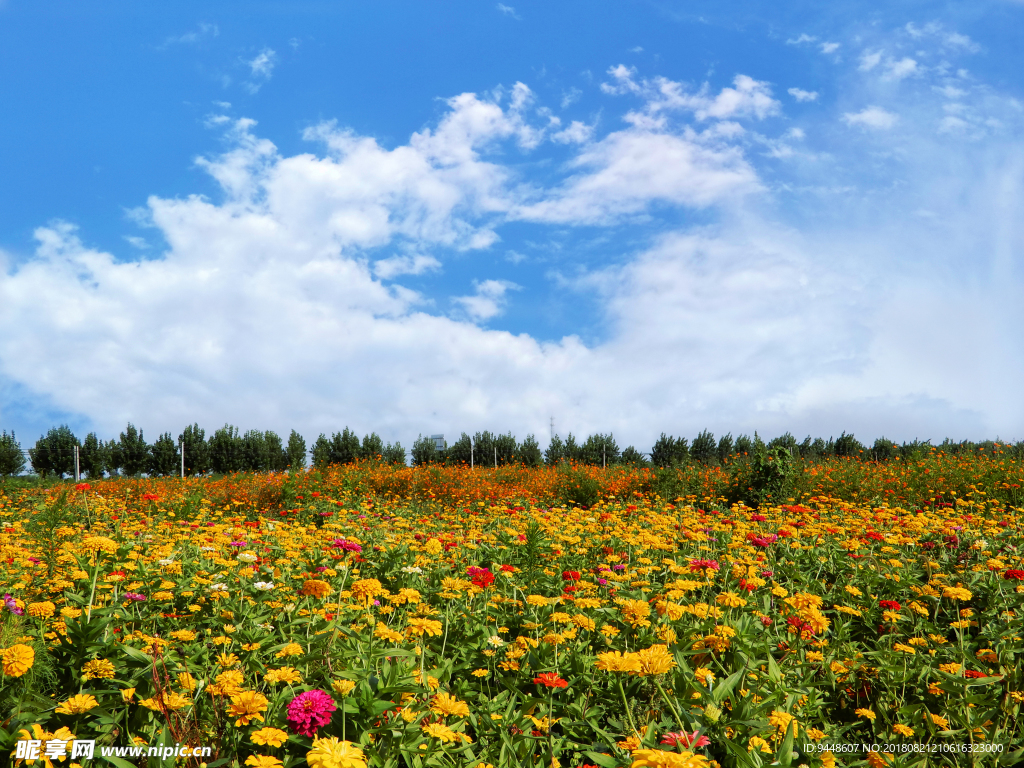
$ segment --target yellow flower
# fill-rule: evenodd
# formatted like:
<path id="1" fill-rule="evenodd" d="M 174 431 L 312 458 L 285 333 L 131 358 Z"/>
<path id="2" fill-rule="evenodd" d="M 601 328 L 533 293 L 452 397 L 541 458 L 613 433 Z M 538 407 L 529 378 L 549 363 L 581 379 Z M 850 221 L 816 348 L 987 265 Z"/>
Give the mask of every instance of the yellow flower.
<path id="1" fill-rule="evenodd" d="M 194 677 L 189 672 L 183 672 L 178 674 L 177 678 L 179 686 L 186 691 L 191 691 L 195 690 L 197 683 Z"/>
<path id="2" fill-rule="evenodd" d="M 623 672 L 640 673 L 640 661 L 635 653 L 631 653 L 623 654 L 618 651 L 610 651 L 597 654 L 597 661 L 595 665 L 597 669 L 609 672 Z"/>
<path id="3" fill-rule="evenodd" d="M 321 599 L 331 594 L 333 588 L 327 581 L 313 579 L 305 581 L 299 591 L 299 594 L 313 597 L 317 599 Z M 378 581 L 378 587 L 380 586 Z"/>
<path id="4" fill-rule="evenodd" d="M 275 658 L 283 658 L 293 656 L 298 656 L 304 653 L 302 646 L 297 643 L 292 642 L 287 644 L 275 654 Z"/>
<path id="5" fill-rule="evenodd" d="M 651 609 L 649 604 L 643 600 L 627 600 L 619 607 L 625 619 L 634 627 L 646 627 L 650 626 L 650 622 L 647 617 L 650 615 Z"/>
<path id="6" fill-rule="evenodd" d="M 713 673 L 708 668 L 700 667 L 695 670 L 694 675 L 697 680 L 699 680 L 702 685 L 707 686 L 714 682 L 715 678 Z"/>
<path id="7" fill-rule="evenodd" d="M 332 681 L 332 688 L 338 693 L 343 696 L 349 695 L 354 689 L 356 685 L 355 681 L 339 679 Z"/>
<path id="8" fill-rule="evenodd" d="M 461 716 L 469 716 L 470 712 L 468 704 L 442 692 L 435 697 L 431 705 L 431 709 L 434 713 L 446 716 L 454 715 Z"/>
<path id="9" fill-rule="evenodd" d="M 248 725 L 254 719 L 264 722 L 262 712 L 267 708 L 269 701 L 264 695 L 253 691 L 243 691 L 231 697 L 231 702 L 227 710 L 229 715 L 238 718 L 235 723 L 236 727 Z"/>
<path id="10" fill-rule="evenodd" d="M 480 668 L 473 671 L 472 675 L 479 678 L 486 677 L 489 675 L 489 670 L 482 668 Z"/>
<path id="11" fill-rule="evenodd" d="M 773 750 L 765 739 L 757 736 L 754 736 L 749 739 L 747 748 L 748 752 L 758 749 L 763 753 L 772 754 Z"/>
<path id="12" fill-rule="evenodd" d="M 962 668 L 962 665 L 958 663 L 946 663 L 939 665 L 939 670 L 952 675 L 957 675 Z"/>
<path id="13" fill-rule="evenodd" d="M 617 746 L 621 749 L 632 752 L 640 749 L 641 745 L 641 741 L 640 738 L 634 735 L 627 738 L 621 741 L 617 742 Z"/>
<path id="14" fill-rule="evenodd" d="M 418 636 L 425 634 L 429 636 L 440 636 L 443 631 L 443 626 L 440 621 L 430 619 L 415 617 L 411 617 L 408 621 L 408 625 L 406 631 L 409 635 Z"/>
<path id="15" fill-rule="evenodd" d="M 4 674 L 11 677 L 19 677 L 25 674 L 34 664 L 35 651 L 32 647 L 24 644 L 17 644 L 3 650 L 0 660 L 2 660 L 3 670 Z"/>
<path id="16" fill-rule="evenodd" d="M 459 739 L 458 734 L 442 723 L 434 723 L 421 726 L 421 729 L 427 736 L 438 739 L 444 743 L 453 742 Z"/>
<path id="17" fill-rule="evenodd" d="M 175 692 L 169 693 L 165 693 L 161 696 L 159 695 L 155 697 L 140 700 L 139 703 L 149 709 L 159 712 L 164 710 L 173 711 L 183 708 L 192 704 L 191 700 Z"/>
<path id="18" fill-rule="evenodd" d="M 777 732 L 781 735 L 785 734 L 788 727 L 792 722 L 793 728 L 793 736 L 796 737 L 798 729 L 798 723 L 794 719 L 792 715 L 780 710 L 773 710 L 768 719 L 770 724 L 776 728 Z"/>
<path id="19" fill-rule="evenodd" d="M 863 708 L 859 708 L 855 710 L 855 714 L 859 716 L 873 721 L 876 719 L 876 715 L 871 709 Z"/>
<path id="20" fill-rule="evenodd" d="M 929 713 L 929 717 L 934 725 L 943 730 L 948 730 L 949 724 L 947 719 L 938 715 Z"/>
<path id="21" fill-rule="evenodd" d="M 436 556 L 442 551 L 442 544 L 437 538 L 431 538 L 425 543 L 424 549 L 429 555 Z"/>
<path id="22" fill-rule="evenodd" d="M 720 593 L 716 598 L 716 602 L 721 605 L 731 608 L 737 608 L 746 605 L 747 601 L 731 591 Z"/>
<path id="23" fill-rule="evenodd" d="M 942 596 L 949 599 L 961 601 L 968 601 L 972 599 L 972 593 L 968 590 L 961 587 L 944 587 L 942 591 Z"/>
<path id="24" fill-rule="evenodd" d="M 648 648 L 640 650 L 630 655 L 635 655 L 639 664 L 639 671 L 633 673 L 643 677 L 664 674 L 676 666 L 675 662 L 666 645 L 654 645 Z"/>
<path id="25" fill-rule="evenodd" d="M 120 692 L 123 702 L 126 703 L 130 702 L 134 698 L 135 690 L 137 690 L 133 687 L 131 688 L 121 689 Z"/>
<path id="26" fill-rule="evenodd" d="M 70 698 L 57 707 L 55 711 L 59 714 L 63 714 L 74 715 L 83 714 L 98 706 L 98 702 L 95 697 L 89 694 L 78 694 Z"/>
<path id="27" fill-rule="evenodd" d="M 280 768 L 283 764 L 280 759 L 272 756 L 262 755 L 251 755 L 245 760 L 245 765 L 255 768 Z"/>
<path id="28" fill-rule="evenodd" d="M 286 731 L 271 727 L 264 727 L 252 733 L 250 736 L 252 743 L 261 746 L 279 747 L 287 741 L 288 735 Z"/>
<path id="29" fill-rule="evenodd" d="M 290 667 L 283 667 L 281 668 L 268 670 L 264 677 L 264 681 L 271 685 L 279 683 L 292 683 L 301 682 L 302 676 L 300 672 L 294 668 Z"/>
<path id="30" fill-rule="evenodd" d="M 379 580 L 370 578 L 371 579 L 363 579 L 353 582 L 349 589 L 355 598 L 363 602 L 369 602 L 377 595 L 383 592 L 383 588 Z"/>
<path id="31" fill-rule="evenodd" d="M 172 638 L 181 642 L 190 642 L 196 639 L 196 632 L 189 630 L 177 630 L 170 633 Z"/>
<path id="32" fill-rule="evenodd" d="M 46 601 L 27 604 L 26 613 L 34 618 L 45 619 L 50 618 L 55 614 L 56 606 L 51 602 Z"/>
<path id="33" fill-rule="evenodd" d="M 695 755 L 687 750 L 679 753 L 653 749 L 639 749 L 632 752 L 632 761 L 631 768 L 707 768 L 710 764 L 704 755 Z"/>
<path id="34" fill-rule="evenodd" d="M 340 741 L 335 737 L 328 738 L 314 738 L 312 749 L 307 752 L 306 758 L 310 768 L 366 768 L 366 760 L 362 750 L 348 741 Z"/>
<path id="35" fill-rule="evenodd" d="M 914 736 L 915 732 L 912 728 L 903 724 L 894 724 L 893 727 L 893 731 L 898 734 L 905 737 L 910 737 Z"/>
<path id="36" fill-rule="evenodd" d="M 109 679 L 114 677 L 115 673 L 115 669 L 113 663 L 108 660 L 100 659 L 96 659 L 86 662 L 83 666 L 83 673 L 85 680 L 98 679 Z"/>
<path id="37" fill-rule="evenodd" d="M 217 662 L 220 666 L 227 667 L 232 667 L 237 665 L 240 663 L 240 659 L 233 653 L 225 654 L 227 653 L 222 653 L 217 656 Z"/>

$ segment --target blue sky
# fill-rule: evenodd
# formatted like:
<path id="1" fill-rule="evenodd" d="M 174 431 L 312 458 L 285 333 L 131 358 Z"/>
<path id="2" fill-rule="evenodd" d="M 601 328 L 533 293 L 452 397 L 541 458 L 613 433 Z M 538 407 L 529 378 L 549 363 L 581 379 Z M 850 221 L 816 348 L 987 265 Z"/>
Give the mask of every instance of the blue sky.
<path id="1" fill-rule="evenodd" d="M 1021 260 L 1024 251 L 1022 2 L 867 4 L 661 3 L 94 3 L 1 1 L 0 25 L 0 425 L 28 442 L 57 421 L 112 437 L 130 420 L 152 435 L 194 422 L 316 434 L 350 426 L 408 444 L 420 433 L 496 430 L 546 437 L 552 415 L 559 433 L 609 432 L 646 450 L 661 431 L 691 436 L 700 430 L 825 435 L 853 430 L 861 438 L 1024 438 Z"/>

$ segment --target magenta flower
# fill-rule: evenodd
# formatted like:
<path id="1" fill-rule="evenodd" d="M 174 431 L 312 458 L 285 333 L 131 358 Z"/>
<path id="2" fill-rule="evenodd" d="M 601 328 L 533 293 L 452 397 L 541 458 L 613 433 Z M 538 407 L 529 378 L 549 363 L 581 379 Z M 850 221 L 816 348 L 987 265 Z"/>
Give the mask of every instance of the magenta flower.
<path id="1" fill-rule="evenodd" d="M 689 565 L 690 571 L 695 572 L 707 569 L 718 571 L 720 570 L 720 565 L 716 560 L 706 559 L 691 559 Z"/>
<path id="2" fill-rule="evenodd" d="M 292 730 L 299 735 L 310 736 L 315 736 L 317 729 L 327 725 L 331 719 L 331 714 L 337 709 L 336 704 L 329 694 L 319 688 L 300 694 L 294 698 L 288 706 L 287 722 Z"/>

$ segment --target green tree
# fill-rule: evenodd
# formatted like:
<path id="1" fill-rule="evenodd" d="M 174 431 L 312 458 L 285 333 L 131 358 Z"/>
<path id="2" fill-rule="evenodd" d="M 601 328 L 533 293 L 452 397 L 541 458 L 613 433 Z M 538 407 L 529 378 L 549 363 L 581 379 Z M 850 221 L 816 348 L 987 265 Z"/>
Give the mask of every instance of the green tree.
<path id="1" fill-rule="evenodd" d="M 495 466 L 495 440 L 493 434 L 485 430 L 485 431 L 474 434 L 472 446 L 475 466 L 480 467 L 491 467 Z"/>
<path id="2" fill-rule="evenodd" d="M 857 457 L 866 450 L 864 445 L 857 440 L 852 433 L 848 435 L 844 431 L 839 438 L 835 440 L 832 451 L 836 456 L 843 457 Z"/>
<path id="3" fill-rule="evenodd" d="M 73 475 L 74 471 L 74 449 L 81 444 L 67 425 L 62 425 L 51 429 L 37 441 L 35 447 L 29 449 L 29 456 L 34 470 L 39 474 L 45 477 L 51 475 L 62 477 L 66 474 Z"/>
<path id="4" fill-rule="evenodd" d="M 719 439 L 716 452 L 718 460 L 721 464 L 725 464 L 733 454 L 734 448 L 734 442 L 730 432 Z"/>
<path id="5" fill-rule="evenodd" d="M 580 449 L 579 460 L 584 463 L 597 466 L 619 463 L 620 451 L 614 439 L 613 435 L 609 433 L 608 435 L 598 434 L 589 436 Z"/>
<path id="6" fill-rule="evenodd" d="M 359 457 L 364 460 L 370 460 L 379 461 L 383 457 L 384 446 L 382 439 L 375 432 L 364 436 L 359 453 Z"/>
<path id="7" fill-rule="evenodd" d="M 14 430 L 9 435 L 5 430 L 0 435 L 0 476 L 8 476 L 17 475 L 24 471 L 26 464 L 20 445 L 16 438 Z"/>
<path id="8" fill-rule="evenodd" d="M 555 465 L 565 457 L 565 444 L 558 435 L 554 435 L 544 453 L 544 460 L 547 465 L 551 466 Z"/>
<path id="9" fill-rule="evenodd" d="M 120 474 L 123 469 L 123 461 L 121 448 L 117 440 L 112 439 L 105 444 L 106 460 L 106 470 L 113 476 Z"/>
<path id="10" fill-rule="evenodd" d="M 209 451 L 211 467 L 215 473 L 224 474 L 242 471 L 244 466 L 244 453 L 243 442 L 237 427 L 227 424 L 223 428 L 216 430 L 209 440 Z"/>
<path id="11" fill-rule="evenodd" d="M 326 468 L 329 465 L 331 456 L 331 442 L 322 432 L 312 446 L 312 458 L 313 466 L 318 469 Z"/>
<path id="12" fill-rule="evenodd" d="M 411 453 L 413 466 L 422 466 L 443 461 L 444 453 L 438 451 L 432 438 L 419 435 L 413 445 Z"/>
<path id="13" fill-rule="evenodd" d="M 271 431 L 248 430 L 241 438 L 242 449 L 241 464 L 242 471 L 263 472 L 273 470 L 279 462 L 282 449 L 281 438 Z"/>
<path id="14" fill-rule="evenodd" d="M 622 451 L 620 459 L 621 463 L 623 464 L 635 466 L 644 466 L 648 463 L 645 459 L 643 454 L 638 451 L 634 446 L 631 445 Z"/>
<path id="15" fill-rule="evenodd" d="M 703 464 L 708 465 L 717 463 L 717 444 L 712 433 L 708 430 L 702 430 L 691 444 L 689 454 L 692 459 Z"/>
<path id="16" fill-rule="evenodd" d="M 90 432 L 83 441 L 79 456 L 80 471 L 86 473 L 90 479 L 102 478 L 107 468 L 109 451 L 106 444 L 98 438 L 95 432 Z"/>
<path id="17" fill-rule="evenodd" d="M 680 464 L 685 462 L 689 455 L 688 439 L 684 438 L 676 438 L 662 434 L 651 449 L 651 463 L 655 466 L 663 468 Z"/>
<path id="18" fill-rule="evenodd" d="M 395 443 L 388 443 L 384 448 L 382 458 L 386 463 L 394 465 L 406 465 L 406 450 L 397 440 Z"/>
<path id="19" fill-rule="evenodd" d="M 330 455 L 329 464 L 346 464 L 351 463 L 359 457 L 360 449 L 360 441 L 356 433 L 351 430 L 346 426 L 342 432 L 333 434 L 330 443 Z"/>
<path id="20" fill-rule="evenodd" d="M 307 460 L 306 452 L 307 454 L 306 442 L 304 438 L 294 430 L 291 430 L 286 449 L 286 466 L 293 470 L 297 470 L 305 468 Z"/>
<path id="21" fill-rule="evenodd" d="M 463 432 L 458 440 L 447 447 L 446 454 L 446 459 L 449 464 L 457 465 L 462 464 L 469 466 L 471 462 L 472 450 L 472 441 L 468 434 Z"/>
<path id="22" fill-rule="evenodd" d="M 178 444 L 173 438 L 170 432 L 165 432 L 159 436 L 150 449 L 149 454 L 150 459 L 147 469 L 148 474 L 152 476 L 173 476 L 180 473 L 180 453 Z"/>
<path id="23" fill-rule="evenodd" d="M 125 474 L 129 476 L 139 475 L 148 469 L 150 462 L 150 452 L 142 431 L 137 429 L 133 424 L 129 422 L 125 431 L 120 434 L 118 444 L 120 451 L 122 468 Z"/>
<path id="24" fill-rule="evenodd" d="M 887 461 L 896 457 L 899 452 L 899 446 L 894 442 L 883 437 L 875 440 L 874 444 L 870 452 L 871 458 L 877 461 Z"/>
<path id="25" fill-rule="evenodd" d="M 543 462 L 543 455 L 536 439 L 533 434 L 529 434 L 519 445 L 516 452 L 518 461 L 527 466 L 533 467 L 540 466 Z"/>
<path id="26" fill-rule="evenodd" d="M 749 436 L 741 434 L 736 440 L 735 447 L 735 452 L 741 456 L 749 456 L 753 450 L 754 442 Z"/>
<path id="27" fill-rule="evenodd" d="M 210 458 L 210 447 L 206 440 L 205 431 L 196 423 L 185 428 L 179 439 L 184 448 L 185 460 L 185 471 L 187 476 L 201 475 L 209 471 L 211 467 Z"/>

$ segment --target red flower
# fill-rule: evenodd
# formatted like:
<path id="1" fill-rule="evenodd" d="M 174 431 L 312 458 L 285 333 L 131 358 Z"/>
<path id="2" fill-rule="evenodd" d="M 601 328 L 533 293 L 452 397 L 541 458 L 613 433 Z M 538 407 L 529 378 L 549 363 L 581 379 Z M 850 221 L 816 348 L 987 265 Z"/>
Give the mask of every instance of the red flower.
<path id="1" fill-rule="evenodd" d="M 710 741 L 708 737 L 704 735 L 698 735 L 698 731 L 694 731 L 691 735 L 684 731 L 678 732 L 669 732 L 664 735 L 660 743 L 664 745 L 675 747 L 680 745 L 684 747 L 704 747 L 710 745 Z"/>
<path id="2" fill-rule="evenodd" d="M 981 678 L 986 676 L 986 674 L 982 672 L 974 670 L 965 670 L 964 675 L 967 678 Z"/>
<path id="3" fill-rule="evenodd" d="M 151 501 L 158 501 L 160 497 L 156 494 L 151 493 L 147 493 L 142 496 L 142 500 Z"/>
<path id="4" fill-rule="evenodd" d="M 540 673 L 532 682 L 538 685 L 541 685 L 552 688 L 565 688 L 568 686 L 568 682 L 560 677 L 557 673 Z"/>
<path id="5" fill-rule="evenodd" d="M 511 565 L 501 565 L 500 570 L 503 572 L 510 573 L 515 571 L 515 567 Z"/>
<path id="6" fill-rule="evenodd" d="M 1024 580 L 1024 570 L 1016 569 L 1010 569 L 1004 572 L 1003 577 L 1006 580 Z"/>
<path id="7" fill-rule="evenodd" d="M 880 600 L 879 603 L 880 607 L 890 610 L 897 611 L 901 610 L 901 605 L 899 602 L 888 600 Z"/>
<path id="8" fill-rule="evenodd" d="M 86 491 L 91 489 L 91 485 L 87 483 L 80 483 L 75 485 L 75 491 Z"/>
<path id="9" fill-rule="evenodd" d="M 579 581 L 581 575 L 579 571 L 569 570 L 562 572 L 562 579 L 565 581 Z"/>

